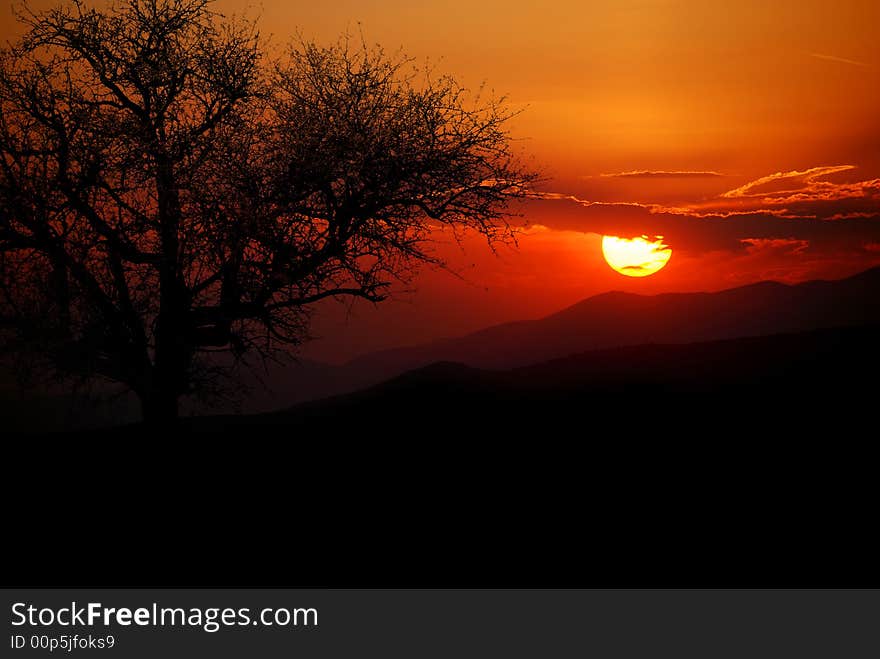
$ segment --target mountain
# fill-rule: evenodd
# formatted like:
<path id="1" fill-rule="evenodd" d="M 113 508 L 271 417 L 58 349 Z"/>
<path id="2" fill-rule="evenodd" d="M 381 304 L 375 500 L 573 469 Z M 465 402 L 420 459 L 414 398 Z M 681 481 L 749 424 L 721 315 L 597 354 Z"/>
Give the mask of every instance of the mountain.
<path id="1" fill-rule="evenodd" d="M 457 366 L 436 367 L 460 374 L 465 367 L 503 371 L 606 348 L 669 343 L 663 355 L 675 354 L 672 345 L 741 337 L 801 332 L 812 329 L 880 324 L 880 267 L 838 281 L 813 281 L 793 286 L 768 281 L 714 293 L 689 293 L 646 296 L 615 292 L 595 296 L 542 319 L 501 324 L 462 337 L 373 353 L 338 366 L 306 361 L 273 367 L 268 374 L 246 377 L 242 388 L 251 388 L 240 410 L 251 414 L 269 412 L 302 402 L 311 401 L 364 389 L 404 374 L 437 363 L 453 363 Z M 72 396 L 20 393 L 13 388 L 0 386 L 0 413 L 8 428 L 43 430 L 130 423 L 138 418 L 138 405 L 129 395 L 99 407 L 89 406 Z M 216 411 L 189 407 L 191 411 L 209 415 Z M 476 379 L 468 379 L 468 386 L 489 376 L 481 375 Z"/>
<path id="2" fill-rule="evenodd" d="M 684 344 L 657 344 L 596 350 L 515 369 L 491 370 L 447 362 L 428 365 L 361 391 L 297 405 L 276 413 L 235 417 L 191 418 L 192 429 L 216 431 L 254 425 L 279 428 L 279 436 L 294 428 L 300 438 L 333 430 L 334 437 L 369 435 L 378 439 L 426 439 L 439 433 L 453 441 L 480 431 L 482 437 L 502 439 L 525 432 L 548 439 L 594 437 L 613 442 L 674 439 L 687 436 L 713 441 L 734 434 L 744 441 L 812 440 L 846 442 L 868 438 L 875 430 L 872 418 L 876 395 L 876 374 L 880 368 L 880 326 L 875 325 Z"/>
<path id="3" fill-rule="evenodd" d="M 550 316 L 535 320 L 505 323 L 455 338 L 368 354 L 340 366 L 310 367 L 300 373 L 295 366 L 274 373 L 269 381 L 276 392 L 271 400 L 302 401 L 355 390 L 435 362 L 453 362 L 476 367 L 502 369 L 518 367 L 601 348 L 659 343 L 684 343 L 835 327 L 880 323 L 880 268 L 875 268 L 852 277 L 835 281 L 812 281 L 796 285 L 766 282 L 710 293 L 672 293 L 651 296 L 614 292 L 593 296 Z"/>
<path id="4" fill-rule="evenodd" d="M 714 293 L 673 293 L 648 296 L 617 292 L 597 295 L 542 319 L 501 324 L 461 337 L 418 346 L 382 351 L 355 360 L 348 365 L 354 368 L 382 368 L 407 369 L 433 362 L 448 360 L 475 366 L 502 368 L 523 365 L 596 348 L 653 343 L 679 343 L 787 332 L 837 326 L 856 325 L 880 321 L 880 267 L 849 278 L 837 281 L 813 281 L 796 285 L 764 282 Z"/>

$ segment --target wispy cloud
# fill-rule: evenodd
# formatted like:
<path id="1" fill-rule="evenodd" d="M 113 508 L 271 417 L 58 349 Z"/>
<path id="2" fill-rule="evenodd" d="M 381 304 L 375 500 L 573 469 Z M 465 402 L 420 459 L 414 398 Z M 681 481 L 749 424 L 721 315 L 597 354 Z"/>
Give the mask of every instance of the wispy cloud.
<path id="1" fill-rule="evenodd" d="M 880 201 L 880 178 L 870 180 L 839 184 L 823 181 L 812 182 L 809 187 L 787 196 L 776 196 L 769 199 L 765 198 L 764 201 L 781 204 L 791 204 L 807 202 L 836 201 L 847 199 L 857 199 L 861 198 Z"/>
<path id="2" fill-rule="evenodd" d="M 762 177 L 737 188 L 726 192 L 720 195 L 725 198 L 743 198 L 762 197 L 768 195 L 771 191 L 758 189 L 781 182 L 789 183 L 788 188 L 781 190 L 773 190 L 772 195 L 777 196 L 799 192 L 809 189 L 810 185 L 818 179 L 831 174 L 855 169 L 855 165 L 837 165 L 833 166 L 819 166 L 800 171 L 779 172 Z"/>
<path id="3" fill-rule="evenodd" d="M 837 213 L 826 218 L 832 221 L 840 220 L 863 219 L 876 217 L 880 215 L 880 211 L 871 212 L 859 211 L 854 211 L 850 212 Z"/>
<path id="4" fill-rule="evenodd" d="M 572 201 L 582 206 L 614 209 L 637 208 L 651 213 L 707 219 L 720 219 L 755 216 L 775 217 L 781 219 L 811 219 L 844 220 L 880 217 L 880 178 L 842 182 L 825 180 L 831 175 L 856 169 L 855 165 L 846 164 L 814 167 L 808 169 L 774 173 L 761 177 L 713 198 L 697 202 L 672 205 L 639 201 L 595 201 L 560 192 L 537 192 L 530 196 L 536 199 Z"/>
<path id="5" fill-rule="evenodd" d="M 535 219 L 554 230 L 573 230 L 609 235 L 634 236 L 648 233 L 666 235 L 670 244 L 689 253 L 725 252 L 748 253 L 749 258 L 820 258 L 815 255 L 868 254 L 864 244 L 880 244 L 880 178 L 860 180 L 851 173 L 855 165 L 842 164 L 810 167 L 802 170 L 780 171 L 756 179 L 716 196 L 669 204 L 648 200 L 632 201 L 625 199 L 596 201 L 560 191 L 539 192 L 531 196 L 541 204 L 533 207 Z"/>
<path id="6" fill-rule="evenodd" d="M 783 251 L 789 254 L 800 254 L 810 247 L 810 240 L 787 238 L 743 238 L 740 242 L 745 245 L 751 252 L 763 250 L 778 250 Z"/>
<path id="7" fill-rule="evenodd" d="M 553 200 L 561 200 L 572 201 L 585 207 L 596 206 L 606 206 L 610 207 L 623 206 L 629 206 L 643 208 L 651 208 L 657 204 L 645 204 L 638 202 L 616 201 L 610 202 L 585 200 L 571 194 L 559 192 L 543 191 L 533 193 L 529 196 L 534 199 Z"/>
<path id="8" fill-rule="evenodd" d="M 662 214 L 690 216 L 696 218 L 705 218 L 720 219 L 741 216 L 771 216 L 792 219 L 800 216 L 791 214 L 786 208 L 756 208 L 738 209 L 712 208 L 703 211 L 690 206 L 677 207 L 654 203 L 648 203 L 624 201 L 594 201 L 583 199 L 567 193 L 545 191 L 533 193 L 529 196 L 534 199 L 571 201 L 585 207 L 605 207 L 609 208 L 628 207 L 642 209 L 652 214 Z"/>
<path id="9" fill-rule="evenodd" d="M 757 216 L 771 216 L 786 219 L 796 219 L 805 216 L 793 213 L 786 208 L 764 208 L 758 207 L 739 210 L 727 210 L 720 208 L 701 210 L 691 207 L 668 207 L 655 205 L 649 212 L 676 215 L 682 215 L 704 219 L 722 219 L 734 217 Z"/>
<path id="10" fill-rule="evenodd" d="M 846 58 L 831 55 L 816 53 L 810 53 L 810 56 L 819 59 L 841 63 L 861 67 L 867 67 L 870 66 L 866 63 Z"/>
<path id="11" fill-rule="evenodd" d="M 699 178 L 722 177 L 726 175 L 713 171 L 659 170 L 635 170 L 631 171 L 612 173 L 602 173 L 599 177 L 608 178 Z"/>

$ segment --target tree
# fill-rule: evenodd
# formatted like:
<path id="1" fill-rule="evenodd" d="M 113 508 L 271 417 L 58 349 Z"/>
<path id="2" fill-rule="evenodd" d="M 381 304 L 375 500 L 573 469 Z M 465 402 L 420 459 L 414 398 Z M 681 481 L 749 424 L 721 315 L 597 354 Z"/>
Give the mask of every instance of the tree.
<path id="1" fill-rule="evenodd" d="M 125 385 L 139 396 L 146 421 L 165 422 L 178 416 L 178 397 L 206 388 L 218 374 L 211 352 L 268 354 L 297 345 L 307 337 L 310 308 L 324 298 L 357 297 L 376 302 L 386 298 L 389 282 L 408 277 L 420 263 L 437 263 L 427 240 L 438 226 L 481 232 L 490 243 L 510 237 L 508 201 L 524 196 L 536 177 L 515 158 L 506 127 L 511 115 L 502 101 L 474 99 L 454 79 L 416 72 L 409 60 L 344 38 L 330 47 L 299 41 L 277 59 L 266 56 L 254 23 L 213 13 L 208 0 L 130 0 L 98 10 L 75 0 L 45 13 L 21 12 L 28 32 L 0 59 L 0 320 L 5 343 L 59 376 L 101 377 Z"/>

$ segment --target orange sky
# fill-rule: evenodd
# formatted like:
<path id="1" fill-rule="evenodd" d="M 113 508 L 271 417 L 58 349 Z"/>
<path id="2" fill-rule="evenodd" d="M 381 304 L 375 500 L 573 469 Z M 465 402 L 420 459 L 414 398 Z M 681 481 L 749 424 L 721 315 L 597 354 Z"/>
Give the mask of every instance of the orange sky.
<path id="1" fill-rule="evenodd" d="M 326 336 L 309 347 L 312 356 L 338 359 L 360 351 L 460 333 L 492 323 L 547 314 L 586 296 L 611 289 L 645 292 L 717 289 L 768 278 L 790 281 L 847 275 L 880 262 L 880 4 L 877 0 L 741 0 L 732 3 L 713 0 L 558 0 L 554 2 L 427 0 L 332 0 L 328 2 L 219 0 L 222 11 L 239 12 L 251 4 L 274 43 L 281 45 L 296 31 L 326 41 L 360 25 L 367 39 L 433 62 L 474 88 L 482 81 L 526 111 L 514 122 L 513 131 L 549 179 L 543 186 L 547 199 L 531 201 L 523 209 L 531 227 L 515 250 L 503 249 L 497 258 L 480 244 L 441 248 L 461 278 L 442 272 L 425 272 L 416 282 L 417 291 L 374 310 L 358 305 L 349 317 L 335 309 L 316 318 L 316 331 Z M 674 252 L 670 263 L 656 275 L 635 279 L 616 274 L 602 260 L 600 233 L 620 235 L 663 234 Z M 2 13 L 2 34 L 15 33 L 8 7 Z M 53 4 L 44 0 L 32 0 L 34 9 Z"/>

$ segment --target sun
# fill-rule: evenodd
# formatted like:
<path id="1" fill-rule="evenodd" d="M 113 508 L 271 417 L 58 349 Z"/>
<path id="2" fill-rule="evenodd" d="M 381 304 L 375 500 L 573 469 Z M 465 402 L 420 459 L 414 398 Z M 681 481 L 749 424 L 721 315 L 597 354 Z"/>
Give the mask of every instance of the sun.
<path id="1" fill-rule="evenodd" d="M 604 257 L 610 267 L 621 274 L 632 277 L 643 277 L 654 274 L 665 266 L 671 257 L 672 251 L 668 246 L 663 243 L 663 236 L 654 236 L 654 240 L 650 240 L 646 235 L 629 239 L 605 235 L 602 241 L 602 248 Z"/>

